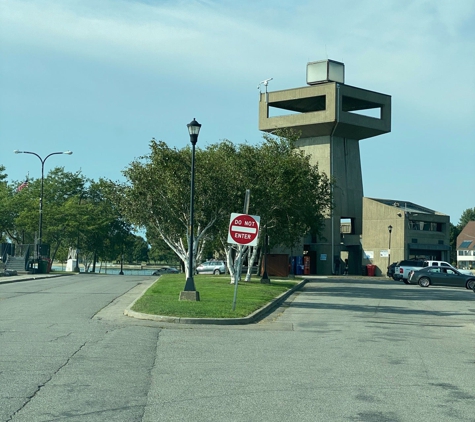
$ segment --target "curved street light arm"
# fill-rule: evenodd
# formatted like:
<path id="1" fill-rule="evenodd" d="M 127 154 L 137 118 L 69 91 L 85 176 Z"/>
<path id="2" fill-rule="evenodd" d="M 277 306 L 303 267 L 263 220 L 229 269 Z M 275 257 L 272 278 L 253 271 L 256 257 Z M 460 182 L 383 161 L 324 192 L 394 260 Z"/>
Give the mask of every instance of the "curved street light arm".
<path id="1" fill-rule="evenodd" d="M 40 192 L 39 215 L 39 220 L 38 243 L 38 249 L 37 251 L 38 259 L 40 259 L 42 239 L 42 231 L 43 209 L 44 182 L 44 166 L 45 162 L 50 156 L 55 155 L 60 155 L 62 154 L 71 155 L 73 151 L 55 152 L 48 154 L 45 158 L 41 158 L 40 154 L 30 151 L 26 151 L 14 150 L 14 153 L 18 154 L 21 153 L 33 155 L 39 159 L 41 163 L 41 188 Z"/>

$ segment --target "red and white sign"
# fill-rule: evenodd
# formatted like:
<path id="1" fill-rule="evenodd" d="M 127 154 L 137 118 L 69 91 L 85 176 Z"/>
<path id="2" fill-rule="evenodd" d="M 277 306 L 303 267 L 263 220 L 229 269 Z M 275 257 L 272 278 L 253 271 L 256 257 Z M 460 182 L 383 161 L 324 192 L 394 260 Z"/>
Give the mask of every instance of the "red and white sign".
<path id="1" fill-rule="evenodd" d="M 228 243 L 241 245 L 256 246 L 257 244 L 259 229 L 260 217 L 243 214 L 232 213 L 230 223 L 228 235 Z"/>

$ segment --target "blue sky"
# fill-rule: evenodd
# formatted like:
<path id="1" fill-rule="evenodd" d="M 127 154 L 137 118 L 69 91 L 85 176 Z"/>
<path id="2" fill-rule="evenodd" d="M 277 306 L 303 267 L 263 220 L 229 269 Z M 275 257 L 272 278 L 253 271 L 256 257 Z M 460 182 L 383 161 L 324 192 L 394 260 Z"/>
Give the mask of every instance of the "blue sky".
<path id="1" fill-rule="evenodd" d="M 347 84 L 392 95 L 392 133 L 360 141 L 365 196 L 410 201 L 449 215 L 455 225 L 465 209 L 475 207 L 473 180 L 475 157 L 475 4 L 472 0 L 335 0 L 331 2 L 312 0 L 173 1 L 101 0 L 0 0 L 0 164 L 5 164 L 9 181 L 23 179 L 28 172 L 33 179 L 40 176 L 40 163 L 36 157 L 12 153 L 14 149 L 35 151 L 43 157 L 54 151 L 73 150 L 73 156 L 53 156 L 46 162 L 45 171 L 60 165 L 71 171 L 82 170 L 86 177 L 120 179 L 122 170 L 135 158 L 148 153 L 148 145 L 152 136 L 180 149 L 190 142 L 186 126 L 194 117 L 203 125 L 197 146 L 214 143 L 226 138 L 236 143 L 261 141 L 258 129 L 258 82 L 271 77 L 269 91 L 305 86 L 306 62 L 328 59 L 344 62 Z"/>

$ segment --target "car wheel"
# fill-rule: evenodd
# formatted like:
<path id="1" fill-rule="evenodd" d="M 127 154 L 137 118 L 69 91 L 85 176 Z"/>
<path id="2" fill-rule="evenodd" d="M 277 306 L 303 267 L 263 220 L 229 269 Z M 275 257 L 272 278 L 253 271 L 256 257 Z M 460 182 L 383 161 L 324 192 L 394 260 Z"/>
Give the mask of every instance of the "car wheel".
<path id="1" fill-rule="evenodd" d="M 474 288 L 475 290 L 475 279 L 469 279 L 466 283 L 466 288 L 472 290 L 474 290 L 475 292 Z"/>
<path id="2" fill-rule="evenodd" d="M 419 286 L 424 287 L 428 287 L 430 285 L 430 281 L 427 277 L 423 277 L 421 278 L 420 278 L 418 282 Z"/>
<path id="3" fill-rule="evenodd" d="M 220 273 L 219 269 L 215 269 L 213 273 L 215 275 L 219 275 Z"/>

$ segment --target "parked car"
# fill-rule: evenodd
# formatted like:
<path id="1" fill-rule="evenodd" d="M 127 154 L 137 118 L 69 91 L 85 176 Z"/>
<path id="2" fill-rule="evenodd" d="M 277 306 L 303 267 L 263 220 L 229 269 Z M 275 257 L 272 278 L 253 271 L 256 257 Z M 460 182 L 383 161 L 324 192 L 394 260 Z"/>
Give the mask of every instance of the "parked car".
<path id="1" fill-rule="evenodd" d="M 411 284 L 418 284 L 422 287 L 427 287 L 430 285 L 438 285 L 456 287 L 464 287 L 475 291 L 475 276 L 466 275 L 453 268 L 438 266 L 430 266 L 416 271 L 411 271 L 408 278 L 408 282 Z"/>
<path id="2" fill-rule="evenodd" d="M 226 270 L 226 266 L 224 262 L 224 261 L 217 260 L 213 260 L 211 261 L 207 261 L 200 264 L 196 269 L 196 273 L 198 274 L 207 273 L 216 275 L 223 274 L 224 274 Z"/>
<path id="3" fill-rule="evenodd" d="M 449 267 L 457 270 L 461 273 L 467 275 L 473 275 L 471 270 L 459 269 L 448 263 L 443 261 L 439 261 L 427 260 L 425 261 L 424 262 L 424 267 L 430 266 L 434 266 Z"/>
<path id="4" fill-rule="evenodd" d="M 179 273 L 179 270 L 173 267 L 164 267 L 159 269 L 158 269 L 151 274 L 154 275 L 159 275 L 157 276 L 164 274 L 174 274 Z"/>
<path id="5" fill-rule="evenodd" d="M 395 262 L 391 264 L 387 267 L 387 277 L 392 278 L 395 280 L 399 280 L 395 277 L 395 268 L 397 265 L 397 263 Z"/>
<path id="6" fill-rule="evenodd" d="M 425 267 L 434 266 L 438 266 L 457 270 L 456 268 L 449 263 L 444 261 L 424 260 L 423 261 L 417 260 L 403 260 L 398 263 L 395 269 L 395 274 L 393 278 L 396 280 L 402 280 L 405 284 L 409 284 L 408 279 L 411 271 L 417 271 Z M 458 270 L 460 272 L 467 275 L 472 275 L 472 273 L 465 270 Z"/>
<path id="7" fill-rule="evenodd" d="M 402 281 L 406 284 L 408 284 L 408 277 L 410 272 L 414 270 L 415 271 L 423 268 L 424 260 L 412 259 L 408 260 L 403 260 L 398 262 L 395 267 L 395 271 L 393 277 L 394 280 Z"/>

